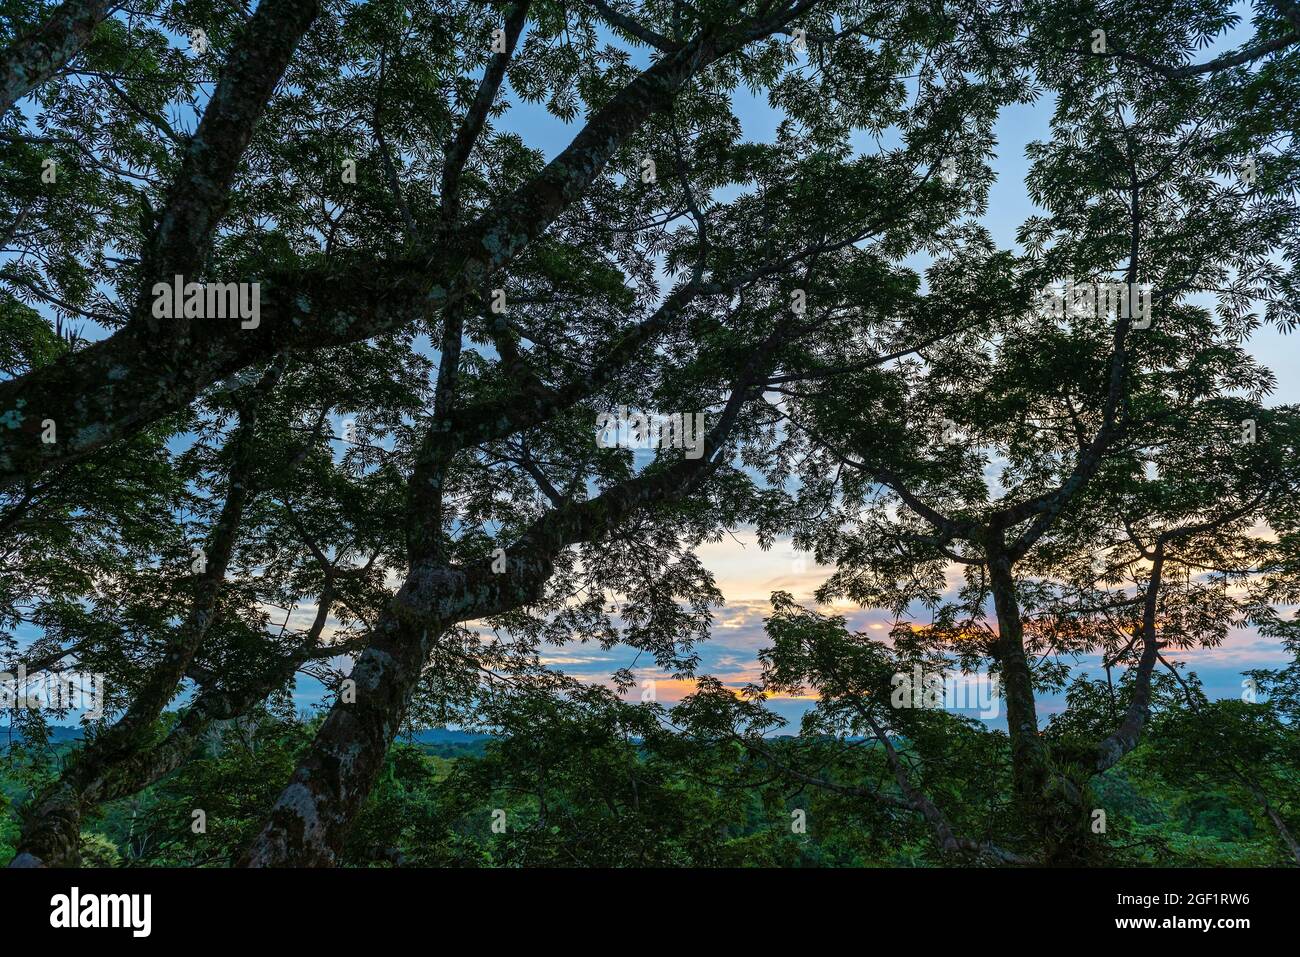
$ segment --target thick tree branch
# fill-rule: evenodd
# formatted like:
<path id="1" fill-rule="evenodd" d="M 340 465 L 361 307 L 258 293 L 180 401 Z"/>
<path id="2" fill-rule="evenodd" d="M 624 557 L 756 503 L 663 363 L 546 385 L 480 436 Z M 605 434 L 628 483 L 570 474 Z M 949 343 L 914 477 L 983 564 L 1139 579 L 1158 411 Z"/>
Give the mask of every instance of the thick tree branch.
<path id="1" fill-rule="evenodd" d="M 525 25 L 530 4 L 529 0 L 519 0 L 512 7 L 504 25 L 504 48 L 493 56 L 481 80 L 473 103 L 445 150 L 440 192 L 444 226 L 451 226 L 459 212 L 459 184 L 464 167 L 487 121 L 516 45 Z"/>
<path id="2" fill-rule="evenodd" d="M 630 16 L 617 11 L 601 0 L 581 0 L 584 4 L 592 9 L 606 22 L 630 36 L 663 52 L 670 53 L 678 49 L 679 44 L 646 26 Z"/>
<path id="3" fill-rule="evenodd" d="M 238 166 L 257 124 L 298 43 L 319 14 L 321 0 L 267 0 L 257 8 L 234 47 L 193 137 L 187 143 L 181 169 L 171 188 L 141 266 L 145 281 L 135 312 L 137 319 L 146 317 L 156 326 L 151 314 L 152 284 L 157 281 L 170 282 L 176 273 L 191 278 L 203 267 L 217 223 L 224 213 Z"/>
<path id="4" fill-rule="evenodd" d="M 117 7 L 117 0 L 65 0 L 41 27 L 17 39 L 0 53 L 0 114 L 7 112 L 17 101 L 65 67 L 89 40 L 95 29 Z"/>

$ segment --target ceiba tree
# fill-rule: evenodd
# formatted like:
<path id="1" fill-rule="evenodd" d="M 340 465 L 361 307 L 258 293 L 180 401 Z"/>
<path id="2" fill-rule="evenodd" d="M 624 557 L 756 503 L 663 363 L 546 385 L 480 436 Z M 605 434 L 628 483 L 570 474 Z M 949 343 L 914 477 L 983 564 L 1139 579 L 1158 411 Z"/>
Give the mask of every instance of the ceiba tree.
<path id="1" fill-rule="evenodd" d="M 764 412 L 766 386 L 889 361 L 947 333 L 908 314 L 906 278 L 890 265 L 967 206 L 972 196 L 937 176 L 944 158 L 976 156 L 999 104 L 1017 93 L 1018 77 L 989 30 L 989 11 L 725 4 L 626 15 L 604 6 L 410 7 L 266 2 L 248 17 L 178 25 L 164 8 L 108 19 L 37 100 L 66 127 L 51 137 L 9 114 L 16 168 L 59 146 L 67 198 L 93 186 L 96 202 L 70 212 L 31 191 L 14 219 L 25 251 L 5 271 L 11 288 L 30 300 L 115 331 L 93 344 L 67 343 L 7 380 L 5 468 L 20 501 L 51 473 L 78 475 L 157 422 L 155 441 L 194 434 L 186 409 L 216 417 L 213 396 L 248 390 L 220 434 L 221 460 L 204 462 L 207 563 L 190 584 L 188 608 L 157 631 L 124 710 L 27 809 L 17 864 L 75 860 L 79 817 L 94 804 L 144 786 L 173 765 L 198 727 L 253 705 L 300 665 L 342 650 L 322 637 L 331 609 L 347 606 L 359 653 L 326 720 L 245 861 L 252 864 L 331 863 L 425 674 L 467 648 L 464 623 L 491 617 L 539 640 L 557 621 L 612 633 L 590 602 L 575 610 L 557 597 L 575 581 L 594 597 L 611 587 L 631 595 L 623 639 L 680 663 L 715 594 L 688 543 L 780 507 L 787 496 L 756 488 L 735 466 L 746 458 L 774 473 L 789 468 Z M 665 450 L 645 469 L 593 443 L 595 413 L 619 403 L 706 412 L 703 457 Z M 287 603 L 314 595 L 318 617 L 268 660 L 234 637 L 233 597 L 253 570 Z M 177 275 L 188 281 L 259 282 L 261 320 L 253 327 L 203 317 L 157 318 L 148 290 Z M 504 111 L 507 79 L 519 98 L 541 99 L 564 120 L 588 111 L 577 136 L 548 163 L 492 121 Z M 769 87 L 790 123 L 774 146 L 742 143 L 728 94 L 741 81 Z M 354 409 L 352 448 L 339 464 L 323 460 L 325 418 Z M 376 608 L 374 588 L 345 605 L 337 581 L 396 574 L 399 588 Z M 852 154 L 851 133 L 900 125 L 901 145 Z M 164 734 L 156 725 L 184 680 L 199 689 L 176 729 Z M 127 105 L 128 119 L 92 131 L 80 111 L 109 99 Z M 349 535 L 373 517 L 357 487 L 380 493 L 388 510 L 371 542 Z M 382 343 L 403 388 L 367 398 L 386 368 L 369 344 Z M 277 525 L 247 543 L 250 503 L 272 508 Z M 357 376 L 352 362 L 372 362 L 362 386 L 331 396 L 329 375 Z M 427 392 L 409 381 L 425 352 L 430 339 L 437 375 Z M 45 263 L 74 243 L 90 268 L 60 272 Z M 652 49 L 640 71 L 620 44 L 599 46 L 600 32 Z M 24 230 L 43 216 L 68 216 L 71 236 Z M 198 125 L 186 135 L 164 107 L 189 102 Z M 595 546 L 628 529 L 649 553 Z M 300 545 L 299 561 L 276 563 L 278 534 Z M 902 78 L 921 67 L 925 81 L 911 104 Z M 163 31 L 185 26 L 191 49 L 177 51 Z M 877 299 L 846 309 L 822 306 L 875 290 Z M 205 104 L 196 91 L 203 70 L 216 74 Z M 293 436 L 272 463 L 266 441 Z M 55 422 L 57 441 L 40 441 L 43 422 Z M 252 565 L 231 566 L 242 540 Z M 51 651 L 76 661 L 73 641 Z M 639 589 L 630 571 L 662 583 Z M 806 49 L 813 63 L 787 74 Z"/>
<path id="2" fill-rule="evenodd" d="M 113 530 L 96 541 L 87 573 L 50 598 L 51 569 L 25 583 L 41 614 L 14 605 L 13 621 L 53 622 L 33 663 L 104 661 L 125 677 L 118 715 L 27 808 L 18 864 L 74 861 L 81 814 L 172 769 L 205 725 L 252 709 L 308 663 L 355 650 L 351 669 L 325 669 L 335 701 L 243 863 L 332 864 L 404 718 L 441 695 L 471 697 L 484 665 L 531 668 L 539 643 L 566 635 L 625 641 L 686 672 L 717 592 L 690 547 L 739 523 L 812 533 L 831 464 L 893 491 L 935 528 L 924 537 L 979 546 L 994 584 L 1019 790 L 1025 796 L 1056 781 L 1032 735 L 1033 696 L 1012 571 L 1131 433 L 1137 346 L 1126 322 L 1047 335 L 1072 349 L 1025 343 L 983 354 L 983 336 L 1045 330 L 1022 313 L 1036 283 L 1072 267 L 1077 278 L 1103 275 L 1127 254 L 1126 281 L 1155 281 L 1157 312 L 1214 279 L 1237 284 L 1227 300 L 1264 296 L 1280 322 L 1290 314 L 1265 252 L 1295 219 L 1280 197 L 1290 166 L 1275 146 L 1254 201 L 1211 187 L 1211 170 L 1270 143 L 1278 127 L 1243 68 L 1290 50 L 1287 7 L 1263 16 L 1260 41 L 1237 58 L 1183 74 L 1169 65 L 1195 42 L 1185 34 L 1095 51 L 1053 11 L 982 3 L 877 5 L 829 0 L 712 4 L 361 3 L 278 0 L 194 16 L 162 2 L 127 11 L 71 2 L 12 29 L 1 61 L 7 109 L 0 130 L 6 204 L 5 317 L 25 332 L 0 384 L 0 478 L 22 556 L 71 545 L 52 530 L 98 511 Z M 971 465 L 957 449 L 931 463 L 896 431 L 861 426 L 881 402 L 949 409 L 919 397 L 920 381 L 957 380 L 960 354 L 1004 370 L 1013 394 L 1055 404 L 1060 381 L 1086 438 L 1066 469 L 1075 432 L 1022 452 L 1015 402 L 985 395 L 980 421 L 1025 457 L 1022 496 L 984 516 L 927 505 L 929 485 L 971 492 Z M 1098 148 L 1076 168 L 1067 140 L 1043 158 L 1031 186 L 1052 216 L 1026 227 L 1028 262 L 997 252 L 959 217 L 982 210 L 991 176 L 983 164 L 1000 106 L 1031 95 L 1065 57 L 1085 64 L 1060 84 L 1057 130 Z M 648 466 L 593 442 L 595 415 L 621 405 L 707 414 L 702 457 L 662 449 Z M 179 276 L 188 282 L 258 283 L 259 321 L 155 315 L 152 288 Z M 508 128 L 508 89 L 579 129 L 549 161 Z M 741 83 L 765 92 L 783 118 L 773 144 L 745 143 L 732 101 Z M 307 597 L 315 618 L 268 641 L 264 607 Z M 89 629 L 78 599 L 111 580 L 120 598 L 104 626 Z M 803 430 L 844 430 L 850 454 L 835 463 L 807 452 Z M 95 341 L 48 333 L 26 303 L 96 329 Z M 898 261 L 921 250 L 947 257 L 925 288 Z M 1253 105 L 1212 135 L 1199 132 L 1211 103 Z M 171 729 L 162 712 L 188 681 L 196 692 Z M 784 487 L 811 462 L 827 467 L 798 497 Z M 148 515 L 129 509 L 128 479 L 155 497 Z M 880 398 L 833 408 L 846 389 L 879 389 Z M 618 629 L 603 607 L 607 590 L 627 596 Z M 504 644 L 466 626 L 484 619 L 515 637 Z M 1198 370 L 1212 379 L 1232 357 L 1227 346 Z M 974 376 L 951 417 L 970 422 Z M 1126 11 L 1090 10 L 1084 18 L 1133 22 Z"/>

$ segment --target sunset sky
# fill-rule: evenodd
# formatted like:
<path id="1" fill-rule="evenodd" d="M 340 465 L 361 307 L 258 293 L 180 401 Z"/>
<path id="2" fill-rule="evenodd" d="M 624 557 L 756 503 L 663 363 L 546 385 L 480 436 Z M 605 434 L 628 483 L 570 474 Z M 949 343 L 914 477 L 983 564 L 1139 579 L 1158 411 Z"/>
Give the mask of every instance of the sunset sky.
<path id="1" fill-rule="evenodd" d="M 810 555 L 797 562 L 787 539 L 768 551 L 759 548 L 753 535 L 742 531 L 700 549 L 701 558 L 714 575 L 727 604 L 717 610 L 711 639 L 698 647 L 702 670 L 737 688 L 757 679 L 759 667 L 756 654 L 766 643 L 763 624 L 773 590 L 786 590 L 811 607 L 813 592 L 832 570 L 815 564 Z M 988 212 L 983 221 L 999 244 L 1016 248 L 1015 231 L 1027 216 L 1043 212 L 1032 204 L 1023 185 L 1028 168 L 1024 148 L 1032 141 L 1049 139 L 1053 100 L 1044 97 L 1034 104 L 1007 108 L 997 126 L 996 184 L 992 188 Z M 1281 665 L 1286 658 L 1275 642 L 1263 640 L 1251 630 L 1237 630 L 1222 647 L 1182 655 L 1201 678 L 1210 697 L 1240 696 L 1243 669 Z M 1269 404 L 1300 403 L 1300 338 L 1267 328 L 1250 343 L 1249 351 L 1274 371 L 1279 385 Z M 550 655 L 551 664 L 592 681 L 605 680 L 613 669 L 629 666 L 637 657 L 631 648 L 604 653 L 597 647 L 576 645 Z M 504 123 L 514 126 L 530 145 L 546 150 L 548 157 L 568 143 L 572 131 L 547 115 L 541 106 L 517 103 Z M 742 90 L 735 94 L 746 139 L 772 142 L 780 116 L 765 103 Z M 891 621 L 885 612 L 842 605 L 832 610 L 847 617 L 851 628 L 887 632 Z M 656 696 L 660 702 L 673 702 L 690 691 L 690 683 L 670 680 L 651 666 L 637 671 L 642 680 L 656 679 Z M 1251 33 L 1248 26 L 1229 33 L 1204 53 L 1209 56 L 1242 42 Z M 795 719 L 809 706 L 807 701 L 775 699 L 771 706 L 785 717 Z M 1039 706 L 1043 717 L 1062 707 L 1062 701 L 1044 697 Z M 1100 658 L 1082 658 L 1079 666 L 1099 673 Z M 913 265 L 923 269 L 925 260 L 918 259 Z"/>
<path id="2" fill-rule="evenodd" d="M 711 639 L 699 646 L 700 673 L 711 674 L 736 690 L 758 679 L 758 652 L 768 643 L 762 626 L 774 590 L 786 590 L 811 608 L 813 591 L 832 571 L 816 565 L 810 556 L 795 556 L 787 539 L 764 552 L 751 532 L 743 530 L 698 550 L 725 598 L 725 605 L 716 610 Z M 1016 248 L 1015 231 L 1027 216 L 1043 212 L 1032 204 L 1023 185 L 1028 166 L 1024 149 L 1030 142 L 1049 138 L 1053 102 L 1045 97 L 1032 105 L 1008 107 L 997 126 L 996 178 L 984 222 L 1001 245 Z M 1201 678 L 1210 697 L 1237 697 L 1242 692 L 1242 672 L 1249 668 L 1279 666 L 1287 660 L 1277 644 L 1260 638 L 1253 630 L 1236 630 L 1222 647 L 1180 655 Z M 634 665 L 639 680 L 654 680 L 656 700 L 669 705 L 691 691 L 692 682 L 672 679 L 625 646 L 605 653 L 598 646 L 576 644 L 547 653 L 546 663 L 589 681 L 607 681 L 613 670 Z M 1300 403 L 1300 339 L 1269 329 L 1258 333 L 1249 350 L 1275 373 L 1280 387 L 1270 399 L 1270 404 Z M 501 124 L 517 130 L 529 145 L 544 150 L 549 158 L 568 143 L 574 130 L 546 114 L 542 106 L 516 102 Z M 766 103 L 741 90 L 735 95 L 745 135 L 750 140 L 773 141 L 779 117 Z M 844 615 L 852 629 L 888 633 L 891 618 L 883 611 L 840 605 L 819 610 Z M 809 701 L 777 697 L 770 706 L 797 727 L 798 716 L 809 708 Z M 1226 35 L 1207 55 L 1232 47 L 1249 34 L 1247 29 Z M 1040 719 L 1063 708 L 1061 699 L 1044 696 L 1039 701 Z M 304 704 L 318 699 L 319 687 L 306 680 L 299 689 Z M 1101 675 L 1098 655 L 1079 660 L 1079 669 Z M 989 721 L 992 726 L 1005 726 L 1003 717 Z M 911 265 L 924 269 L 925 261 L 919 258 Z"/>

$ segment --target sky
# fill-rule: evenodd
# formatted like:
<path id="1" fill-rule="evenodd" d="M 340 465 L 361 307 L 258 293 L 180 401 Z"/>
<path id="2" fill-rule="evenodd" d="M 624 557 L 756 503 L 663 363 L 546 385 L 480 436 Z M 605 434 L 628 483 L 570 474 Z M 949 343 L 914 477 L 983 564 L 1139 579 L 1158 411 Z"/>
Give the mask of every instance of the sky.
<path id="1" fill-rule="evenodd" d="M 737 690 L 759 678 L 758 652 L 768 643 L 762 626 L 773 590 L 787 590 L 807 606 L 846 616 L 850 629 L 887 633 L 891 623 L 885 612 L 847 605 L 817 606 L 811 595 L 834 569 L 818 566 L 811 556 L 794 554 L 787 539 L 768 550 L 760 549 L 751 530 L 743 529 L 697 550 L 726 601 L 716 610 L 711 639 L 698 646 L 700 674 L 711 674 Z M 1037 212 L 1024 189 L 1027 144 L 1050 137 L 1051 101 L 1007 107 L 996 126 L 995 182 L 983 221 L 1001 246 L 1015 247 L 1015 230 L 1026 217 Z M 1248 668 L 1278 666 L 1286 660 L 1277 646 L 1250 632 L 1238 631 L 1222 647 L 1184 654 L 1212 697 L 1233 697 L 1241 694 L 1241 672 Z M 594 645 L 575 644 L 548 652 L 546 662 L 586 681 L 607 681 L 612 671 L 638 663 L 637 677 L 654 683 L 656 701 L 672 704 L 691 691 L 691 682 L 676 680 L 643 664 L 634 649 L 620 647 L 607 652 Z M 512 106 L 497 125 L 519 132 L 526 143 L 551 157 L 569 143 L 579 127 L 550 116 L 541 105 L 522 103 L 508 90 Z M 1269 329 L 1259 332 L 1249 350 L 1275 372 L 1280 386 L 1271 401 L 1278 403 L 1300 402 L 1300 338 Z M 740 90 L 737 96 L 737 111 L 746 140 L 772 141 L 779 116 L 762 97 Z M 303 709 L 320 704 L 324 691 L 314 679 L 300 678 L 294 697 Z M 793 722 L 812 705 L 809 699 L 775 698 L 769 704 L 777 713 Z M 1207 58 L 1244 40 L 1249 29 L 1228 34 L 1215 46 L 1202 52 Z M 1063 707 L 1059 699 L 1047 697 L 1040 701 L 1040 720 Z M 306 623 L 314 613 L 313 607 L 297 608 L 293 621 Z M 1096 657 L 1079 661 L 1080 669 L 1098 671 Z M 646 63 L 645 48 L 638 48 L 640 63 Z M 989 723 L 1005 726 L 1000 717 Z"/>
<path id="2" fill-rule="evenodd" d="M 726 600 L 716 611 L 711 639 L 696 647 L 701 659 L 699 673 L 712 675 L 736 690 L 758 679 L 760 667 L 757 655 L 767 643 L 762 621 L 770 611 L 770 594 L 776 590 L 788 590 L 807 607 L 845 616 L 852 630 L 888 632 L 892 620 L 886 612 L 848 605 L 817 606 L 812 593 L 834 571 L 792 551 L 788 538 L 765 552 L 750 530 L 740 529 L 720 542 L 707 544 L 697 551 Z M 996 158 L 991 165 L 996 175 L 983 221 L 1001 247 L 1016 247 L 1015 231 L 1027 216 L 1043 212 L 1033 205 L 1023 184 L 1029 168 L 1025 149 L 1032 141 L 1049 139 L 1053 102 L 1046 97 L 1034 103 L 1007 107 L 996 126 Z M 1249 630 L 1236 629 L 1220 648 L 1193 651 L 1180 656 L 1201 677 L 1205 692 L 1212 698 L 1241 696 L 1243 671 L 1252 668 L 1281 666 L 1287 659 L 1278 646 Z M 1275 372 L 1279 387 L 1269 402 L 1276 404 L 1300 402 L 1300 334 L 1287 335 L 1266 328 L 1252 340 L 1247 350 Z M 594 645 L 575 644 L 549 654 L 546 662 L 586 681 L 607 681 L 611 672 L 639 660 L 635 649 L 619 648 L 606 652 Z M 576 129 L 549 116 L 541 106 L 516 103 L 502 124 L 517 131 L 529 145 L 544 151 L 548 160 L 568 143 Z M 737 114 L 746 140 L 772 142 L 780 118 L 763 97 L 740 90 L 737 95 Z M 691 681 L 675 680 L 651 666 L 634 669 L 642 681 L 654 681 L 655 699 L 671 705 L 693 689 Z M 797 728 L 798 717 L 812 706 L 811 700 L 776 697 L 768 705 Z M 1249 22 L 1201 53 L 1207 59 L 1246 40 L 1250 35 Z M 1039 703 L 1040 721 L 1063 708 L 1061 697 L 1043 696 Z M 1100 658 L 1094 655 L 1078 660 L 1078 671 L 1100 676 Z M 987 719 L 992 727 L 1005 727 L 1005 717 Z"/>

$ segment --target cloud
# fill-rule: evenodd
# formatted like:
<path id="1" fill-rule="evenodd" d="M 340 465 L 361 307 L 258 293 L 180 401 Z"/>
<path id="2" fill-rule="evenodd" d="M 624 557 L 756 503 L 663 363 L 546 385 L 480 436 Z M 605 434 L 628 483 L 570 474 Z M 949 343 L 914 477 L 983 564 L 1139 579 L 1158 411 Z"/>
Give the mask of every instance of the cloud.
<path id="1" fill-rule="evenodd" d="M 803 605 L 843 616 L 848 627 L 885 641 L 894 619 L 880 609 L 862 609 L 844 602 L 818 607 L 811 595 L 834 569 L 817 565 L 811 556 L 792 551 L 789 539 L 779 540 L 769 550 L 761 548 L 753 531 L 742 530 L 718 543 L 708 543 L 697 549 L 702 562 L 714 575 L 725 602 L 716 610 L 710 639 L 696 646 L 699 662 L 696 673 L 714 676 L 734 692 L 760 681 L 759 653 L 770 644 L 763 621 L 772 611 L 770 597 L 773 590 L 790 591 Z M 1201 672 L 1208 694 L 1235 697 L 1239 691 L 1242 670 L 1280 665 L 1289 660 L 1281 647 L 1250 629 L 1233 629 L 1225 643 L 1217 648 L 1173 652 L 1174 659 L 1186 663 L 1187 669 Z M 621 646 L 606 651 L 593 644 L 574 641 L 540 657 L 543 665 L 563 670 L 582 682 L 610 684 L 613 671 L 638 664 L 637 652 Z M 634 669 L 639 681 L 655 681 L 655 700 L 672 706 L 696 689 L 695 679 L 675 678 L 651 665 Z M 813 704 L 814 696 L 782 696 L 769 699 L 773 709 L 794 722 Z M 289 621 L 292 628 L 308 628 L 317 610 L 311 603 L 296 608 Z M 1064 710 L 1063 699 L 1044 696 L 1039 702 L 1039 713 L 1045 717 Z M 964 583 L 960 567 L 954 565 L 946 575 L 950 596 Z M 1080 663 L 1083 671 L 1098 673 L 1099 660 L 1091 656 Z M 629 700 L 640 700 L 640 687 L 628 693 Z M 325 634 L 336 631 L 339 624 L 331 619 Z"/>

